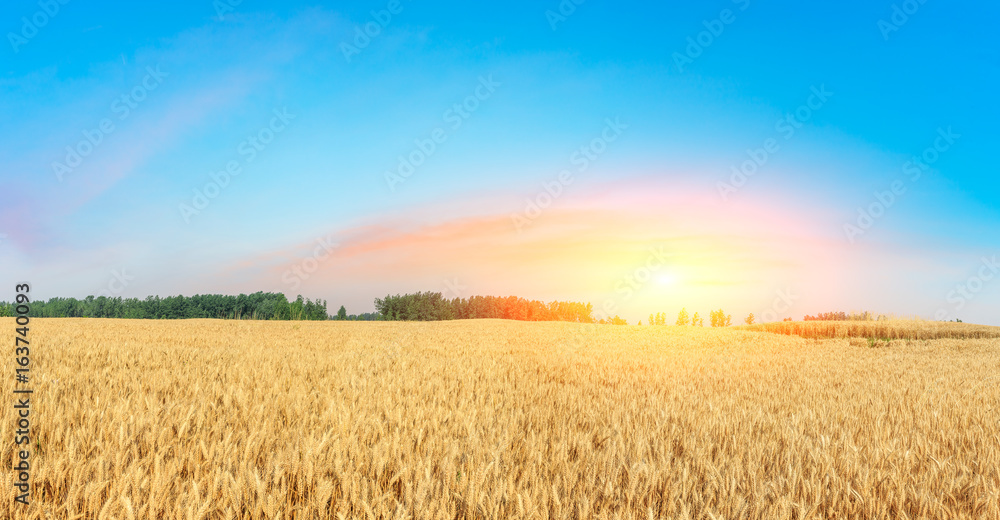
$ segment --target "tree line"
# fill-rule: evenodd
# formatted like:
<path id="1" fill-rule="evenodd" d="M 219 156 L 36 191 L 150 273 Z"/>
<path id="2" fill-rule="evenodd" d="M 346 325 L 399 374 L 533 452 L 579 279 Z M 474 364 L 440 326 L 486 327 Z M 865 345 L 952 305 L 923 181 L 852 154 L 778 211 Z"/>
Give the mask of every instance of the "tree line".
<path id="1" fill-rule="evenodd" d="M 439 292 L 419 292 L 374 299 L 376 310 L 383 320 L 433 321 L 438 320 L 494 318 L 527 321 L 564 321 L 584 323 L 594 323 L 593 310 L 591 303 L 554 301 L 547 304 L 537 300 L 529 300 L 514 296 L 503 297 L 489 296 L 473 296 L 469 298 L 446 298 Z"/>
<path id="2" fill-rule="evenodd" d="M 874 321 L 886 318 L 883 316 L 877 316 L 871 312 L 865 311 L 860 313 L 854 312 L 848 313 L 841 311 L 832 312 L 818 313 L 815 316 L 809 315 L 804 316 L 804 321 Z"/>
<path id="3" fill-rule="evenodd" d="M 375 313 L 347 314 L 346 308 L 342 304 L 337 314 L 331 317 L 332 320 L 351 321 L 381 321 L 382 319 L 381 314 Z"/>
<path id="4" fill-rule="evenodd" d="M 289 301 L 283 293 L 258 292 L 253 294 L 225 295 L 206 295 L 158 297 L 150 296 L 144 299 L 100 296 L 89 296 L 83 299 L 54 297 L 46 301 L 35 301 L 30 304 L 32 317 L 57 317 L 76 318 L 83 317 L 139 319 L 176 319 L 199 318 L 272 320 L 329 320 L 326 300 L 309 300 L 300 295 L 293 301 Z M 0 317 L 15 316 L 14 304 L 0 302 Z"/>
<path id="5" fill-rule="evenodd" d="M 253 294 L 225 295 L 216 294 L 166 297 L 150 296 L 144 299 L 100 296 L 89 296 L 83 299 L 57 297 L 31 303 L 31 315 L 35 317 L 79 317 L 145 319 L 177 319 L 200 318 L 272 320 L 421 321 L 493 318 L 526 321 L 560 321 L 622 325 L 628 325 L 626 320 L 617 316 L 595 320 L 592 304 L 563 301 L 544 302 L 517 297 L 477 296 L 447 299 L 439 292 L 421 292 L 375 298 L 375 313 L 348 314 L 343 306 L 332 316 L 327 313 L 327 301 L 319 299 L 312 300 L 299 296 L 290 302 L 283 293 L 259 292 Z M 886 318 L 870 312 L 850 313 L 840 311 L 806 315 L 803 321 L 873 321 Z M 673 325 L 704 326 L 704 319 L 697 311 L 691 316 L 685 308 L 680 310 Z M 710 312 L 711 327 L 732 326 L 731 316 L 718 309 Z M 0 301 L 0 317 L 15 317 L 15 304 Z M 667 325 L 666 313 L 649 314 L 647 325 Z M 748 324 L 755 324 L 755 317 L 752 313 L 743 320 Z"/>

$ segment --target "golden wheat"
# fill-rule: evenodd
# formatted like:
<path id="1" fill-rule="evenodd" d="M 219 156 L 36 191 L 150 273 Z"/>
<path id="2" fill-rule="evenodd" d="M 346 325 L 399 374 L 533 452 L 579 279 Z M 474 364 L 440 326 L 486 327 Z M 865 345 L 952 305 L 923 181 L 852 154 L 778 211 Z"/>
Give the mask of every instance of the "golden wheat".
<path id="1" fill-rule="evenodd" d="M 427 323 L 172 321 L 32 320 L 33 398 L 32 506 L 14 504 L 13 472 L 3 471 L 1 518 L 241 518 L 689 518 L 693 519 L 788 518 L 1000 518 L 1000 339 L 892 340 L 877 348 L 849 339 L 817 340 L 730 328 L 592 326 L 486 320 Z M 0 389 L 9 397 L 0 421 L 3 463 L 14 461 L 13 376 L 0 379 Z M 4 374 L 13 374 L 13 356 L 4 357 Z M 0 319 L 0 327 L 13 331 L 13 319 Z"/>
<path id="2" fill-rule="evenodd" d="M 876 340 L 891 340 L 895 339 L 922 340 L 951 338 L 958 339 L 991 339 L 1000 338 L 1000 327 L 997 327 L 960 323 L 929 321 L 914 319 L 888 319 L 873 321 L 814 321 L 792 322 L 774 322 L 751 325 L 740 325 L 738 329 L 767 332 L 811 338 L 866 338 Z"/>

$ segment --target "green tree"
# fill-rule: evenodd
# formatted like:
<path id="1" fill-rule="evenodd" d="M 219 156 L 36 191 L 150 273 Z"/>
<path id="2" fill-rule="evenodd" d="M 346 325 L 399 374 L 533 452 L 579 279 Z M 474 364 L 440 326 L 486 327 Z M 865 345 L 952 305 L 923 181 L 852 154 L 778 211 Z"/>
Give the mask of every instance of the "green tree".
<path id="1" fill-rule="evenodd" d="M 347 312 L 345 306 L 342 305 L 339 309 L 337 313 L 337 319 L 340 320 L 346 320 L 347 318 Z"/>

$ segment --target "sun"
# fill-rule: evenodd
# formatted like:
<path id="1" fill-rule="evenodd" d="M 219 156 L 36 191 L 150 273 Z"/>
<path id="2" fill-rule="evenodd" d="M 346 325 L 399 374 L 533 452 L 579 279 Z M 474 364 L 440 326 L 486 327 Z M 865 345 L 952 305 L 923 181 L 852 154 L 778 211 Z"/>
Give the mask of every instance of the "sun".
<path id="1" fill-rule="evenodd" d="M 668 273 L 663 273 L 656 276 L 656 281 L 659 285 L 664 286 L 668 286 L 673 285 L 677 282 L 677 278 L 675 275 Z"/>

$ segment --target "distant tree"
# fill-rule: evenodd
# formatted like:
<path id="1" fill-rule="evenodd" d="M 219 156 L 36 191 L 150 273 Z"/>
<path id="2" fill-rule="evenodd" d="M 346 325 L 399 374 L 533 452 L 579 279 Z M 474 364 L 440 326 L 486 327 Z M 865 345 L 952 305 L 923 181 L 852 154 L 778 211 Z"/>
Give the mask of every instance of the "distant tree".
<path id="1" fill-rule="evenodd" d="M 339 309 L 337 313 L 337 319 L 340 320 L 347 320 L 348 317 L 347 312 L 345 306 L 342 305 Z"/>
<path id="2" fill-rule="evenodd" d="M 642 326 L 643 324 L 641 320 L 638 322 L 638 326 Z"/>
<path id="3" fill-rule="evenodd" d="M 655 318 L 653 314 L 650 314 L 648 318 L 648 324 L 652 326 L 653 325 L 655 325 Z"/>
<path id="4" fill-rule="evenodd" d="M 685 326 L 689 324 L 689 316 L 686 308 L 682 308 L 678 315 L 677 319 L 675 324 L 679 326 Z"/>
<path id="5" fill-rule="evenodd" d="M 704 326 L 703 318 L 701 318 L 699 313 L 695 312 L 692 318 L 692 322 L 691 325 L 694 326 Z"/>
<path id="6" fill-rule="evenodd" d="M 617 315 L 614 316 L 614 317 L 610 319 L 609 323 L 615 325 L 627 325 L 627 321 Z"/>
<path id="7" fill-rule="evenodd" d="M 665 325 L 665 312 L 661 312 L 656 314 L 656 325 Z"/>
<path id="8" fill-rule="evenodd" d="M 712 328 L 713 327 L 731 326 L 731 315 L 726 315 L 722 309 L 718 309 L 720 310 L 712 311 L 710 318 Z"/>
<path id="9" fill-rule="evenodd" d="M 753 313 L 750 313 L 744 320 L 747 325 L 751 325 L 755 323 L 755 317 Z"/>

